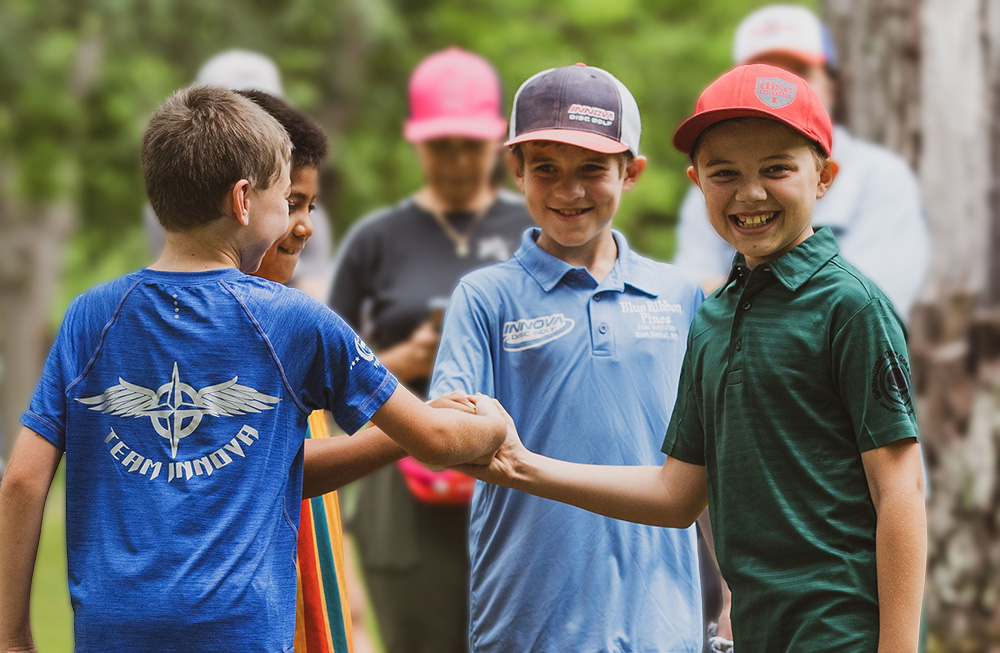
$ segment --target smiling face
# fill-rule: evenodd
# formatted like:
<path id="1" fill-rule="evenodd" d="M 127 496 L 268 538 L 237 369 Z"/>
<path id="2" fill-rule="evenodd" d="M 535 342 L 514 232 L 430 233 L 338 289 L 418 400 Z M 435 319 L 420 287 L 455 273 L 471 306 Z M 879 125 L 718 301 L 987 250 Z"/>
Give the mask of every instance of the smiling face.
<path id="1" fill-rule="evenodd" d="M 290 176 L 291 186 L 287 201 L 288 213 L 288 225 L 285 231 L 264 254 L 260 266 L 255 275 L 267 279 L 281 283 L 285 283 L 291 279 L 300 256 L 302 249 L 313 233 L 312 213 L 318 192 L 318 169 L 313 166 L 303 166 L 293 169 Z"/>
<path id="2" fill-rule="evenodd" d="M 836 164 L 825 160 L 819 166 L 811 143 L 796 131 L 774 120 L 750 118 L 724 121 L 708 129 L 701 135 L 689 176 L 703 191 L 711 224 L 720 235 L 745 256 L 749 267 L 778 258 L 812 235 L 811 219 L 814 202 L 826 193 L 837 171 Z"/>
<path id="3" fill-rule="evenodd" d="M 569 262 L 594 250 L 603 242 L 611 239 L 611 224 L 618 207 L 622 192 L 633 186 L 645 163 L 644 157 L 636 157 L 631 165 L 623 171 L 620 155 L 600 153 L 573 145 L 546 141 L 528 141 L 520 145 L 523 156 L 523 165 L 515 165 L 512 170 L 518 186 L 526 196 L 527 209 L 542 229 L 537 244 L 543 250 Z"/>

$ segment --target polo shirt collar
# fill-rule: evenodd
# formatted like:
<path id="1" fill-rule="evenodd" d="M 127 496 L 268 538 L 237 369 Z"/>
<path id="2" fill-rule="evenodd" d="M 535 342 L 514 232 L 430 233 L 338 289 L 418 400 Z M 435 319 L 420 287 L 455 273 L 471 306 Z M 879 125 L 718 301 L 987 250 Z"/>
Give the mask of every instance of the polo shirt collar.
<path id="1" fill-rule="evenodd" d="M 545 292 L 549 292 L 559 284 L 567 275 L 587 270 L 572 265 L 544 251 L 536 245 L 541 230 L 537 227 L 527 229 L 522 236 L 521 244 L 514 256 L 531 277 L 540 285 Z M 610 274 L 598 286 L 603 290 L 623 292 L 626 285 L 654 298 L 659 294 L 655 290 L 655 280 L 647 267 L 639 264 L 641 258 L 631 251 L 624 236 L 616 230 L 611 230 L 618 249 L 618 257 Z"/>
<path id="2" fill-rule="evenodd" d="M 827 227 L 818 227 L 813 235 L 779 258 L 766 264 L 781 283 L 791 291 L 795 292 L 840 251 L 831 229 Z M 738 252 L 734 257 L 731 272 L 726 282 L 717 294 L 720 294 L 747 269 L 745 256 Z"/>

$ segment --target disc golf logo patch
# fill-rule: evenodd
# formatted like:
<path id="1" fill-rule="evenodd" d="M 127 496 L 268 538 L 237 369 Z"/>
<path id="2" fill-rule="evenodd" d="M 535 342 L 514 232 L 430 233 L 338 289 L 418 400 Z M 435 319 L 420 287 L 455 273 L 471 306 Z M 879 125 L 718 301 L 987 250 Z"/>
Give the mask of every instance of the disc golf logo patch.
<path id="1" fill-rule="evenodd" d="M 893 412 L 904 414 L 911 414 L 913 410 L 911 394 L 910 371 L 905 357 L 898 352 L 887 350 L 882 355 L 874 366 L 871 379 L 871 390 L 877 402 L 884 408 Z"/>
<path id="2" fill-rule="evenodd" d="M 793 102 L 796 96 L 797 85 L 785 81 L 779 78 L 763 77 L 758 77 L 756 81 L 755 92 L 756 97 L 762 102 L 772 108 L 781 108 L 787 106 Z"/>
<path id="3" fill-rule="evenodd" d="M 614 123 L 615 117 L 615 112 L 610 110 L 579 104 L 572 104 L 568 110 L 568 117 L 570 121 L 585 122 L 600 126 L 610 126 Z"/>

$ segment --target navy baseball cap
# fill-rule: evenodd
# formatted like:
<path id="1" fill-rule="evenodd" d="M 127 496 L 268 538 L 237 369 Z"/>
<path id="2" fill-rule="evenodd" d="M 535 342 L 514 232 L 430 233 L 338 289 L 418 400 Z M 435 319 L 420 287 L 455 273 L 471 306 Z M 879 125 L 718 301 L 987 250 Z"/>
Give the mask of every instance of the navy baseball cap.
<path id="1" fill-rule="evenodd" d="M 515 94 L 510 123 L 508 146 L 529 141 L 542 140 L 565 143 L 604 153 L 618 153 L 628 151 L 637 156 L 641 130 L 639 111 L 634 98 L 625 86 L 611 74 L 599 68 L 578 64 L 542 71 L 525 81 Z"/>

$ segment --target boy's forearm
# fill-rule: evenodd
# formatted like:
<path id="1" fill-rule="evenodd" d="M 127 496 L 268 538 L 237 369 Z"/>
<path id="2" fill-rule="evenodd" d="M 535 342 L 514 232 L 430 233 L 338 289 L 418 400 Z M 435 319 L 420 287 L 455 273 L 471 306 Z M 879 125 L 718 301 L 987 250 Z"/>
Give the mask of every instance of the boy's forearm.
<path id="1" fill-rule="evenodd" d="M 926 513 L 923 494 L 915 491 L 904 495 L 883 497 L 880 503 L 876 531 L 876 555 L 880 626 L 879 653 L 916 651 L 918 646 L 920 617 L 926 566 Z"/>
<path id="2" fill-rule="evenodd" d="M 411 455 L 427 465 L 450 466 L 489 457 L 505 440 L 508 425 L 495 408 L 485 403 L 472 414 L 460 410 L 432 408 L 426 405 L 400 384 L 392 395 L 372 417 L 371 421 Z"/>
<path id="3" fill-rule="evenodd" d="M 379 429 L 373 426 L 350 436 L 339 436 L 327 438 L 306 440 L 304 454 L 303 500 L 334 491 L 404 457 L 407 452 Z"/>
<path id="4" fill-rule="evenodd" d="M 24 429 L 18 439 L 0 489 L 0 550 L 0 587 L 4 588 L 0 595 L 0 650 L 33 650 L 29 611 L 31 583 L 41 529 L 44 506 L 50 484 L 62 453 L 31 430 Z"/>
<path id="5" fill-rule="evenodd" d="M 618 466 L 577 464 L 549 458 L 526 451 L 513 467 L 510 487 L 542 497 L 570 504 L 608 517 L 657 526 L 683 528 L 691 525 L 707 506 L 707 490 L 705 486 L 704 468 L 669 459 L 664 467 L 648 466 Z"/>

